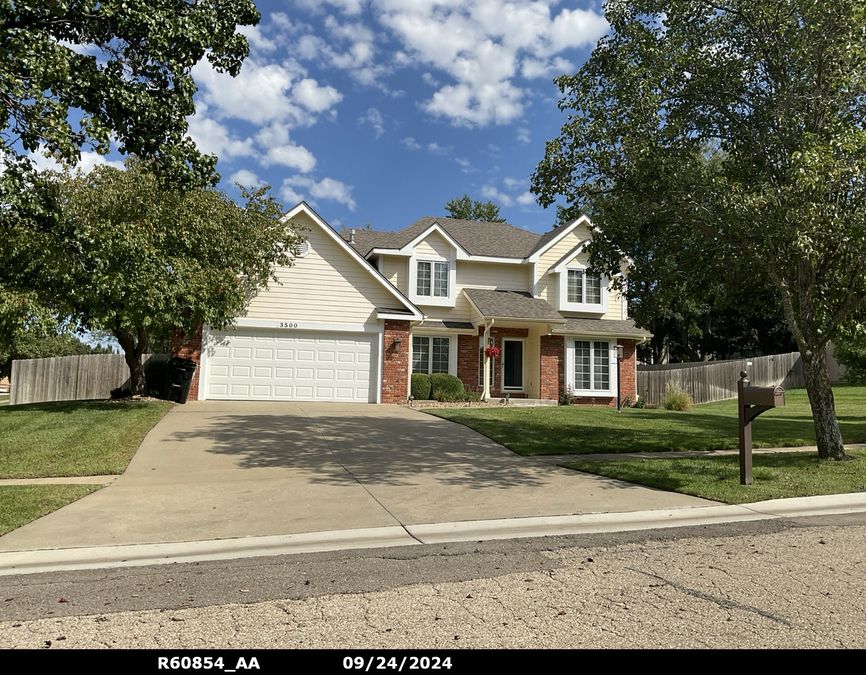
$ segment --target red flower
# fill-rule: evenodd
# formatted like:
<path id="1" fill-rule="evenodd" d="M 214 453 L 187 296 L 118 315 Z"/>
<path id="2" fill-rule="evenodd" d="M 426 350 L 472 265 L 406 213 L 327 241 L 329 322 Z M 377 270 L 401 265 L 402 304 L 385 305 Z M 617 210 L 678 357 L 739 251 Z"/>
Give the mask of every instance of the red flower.
<path id="1" fill-rule="evenodd" d="M 485 355 L 490 358 L 498 358 L 500 351 L 499 347 L 492 346 L 488 347 L 484 350 Z"/>

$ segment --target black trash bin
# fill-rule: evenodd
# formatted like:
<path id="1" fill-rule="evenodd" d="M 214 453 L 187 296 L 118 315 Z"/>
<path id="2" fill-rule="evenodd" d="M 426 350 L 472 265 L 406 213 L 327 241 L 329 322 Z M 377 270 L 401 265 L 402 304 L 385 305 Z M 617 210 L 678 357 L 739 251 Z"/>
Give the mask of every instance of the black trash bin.
<path id="1" fill-rule="evenodd" d="M 194 373 L 197 366 L 196 362 L 188 359 L 178 357 L 174 357 L 168 360 L 168 387 L 165 398 L 184 405 L 187 401 Z"/>

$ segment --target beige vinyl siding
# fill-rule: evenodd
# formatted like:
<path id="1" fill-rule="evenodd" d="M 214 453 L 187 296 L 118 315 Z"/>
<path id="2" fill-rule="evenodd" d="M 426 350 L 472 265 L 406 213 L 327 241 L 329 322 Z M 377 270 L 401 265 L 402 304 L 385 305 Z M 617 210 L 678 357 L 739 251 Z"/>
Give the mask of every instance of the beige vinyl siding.
<path id="1" fill-rule="evenodd" d="M 452 248 L 448 241 L 442 236 L 436 232 L 432 232 L 415 246 L 414 253 L 416 257 L 421 258 L 428 256 L 436 258 L 450 258 L 452 255 Z"/>
<path id="2" fill-rule="evenodd" d="M 471 321 L 472 311 L 470 303 L 463 293 L 457 291 L 454 307 L 436 306 L 422 306 L 421 308 L 426 318 L 433 320 L 437 320 L 460 321 L 464 322 Z"/>
<path id="3" fill-rule="evenodd" d="M 556 295 L 558 275 L 550 273 L 551 269 L 576 246 L 591 237 L 591 234 L 585 225 L 581 225 L 571 233 L 567 235 L 540 258 L 537 268 L 537 296 L 545 300 L 553 307 L 557 307 L 557 300 Z M 609 288 L 608 299 L 608 311 L 601 317 L 605 319 L 622 320 L 621 294 Z M 589 257 L 587 251 L 583 251 L 572 259 L 582 265 L 588 265 Z M 562 311 L 564 316 L 579 316 L 580 313 Z"/>
<path id="4" fill-rule="evenodd" d="M 540 398 L 540 339 L 542 335 L 546 335 L 546 331 L 536 326 L 530 326 L 528 338 L 524 342 L 524 385 L 527 398 L 532 398 L 536 399 Z"/>
<path id="5" fill-rule="evenodd" d="M 408 294 L 407 286 L 408 282 L 408 258 L 399 256 L 382 256 L 382 274 L 404 295 Z"/>
<path id="6" fill-rule="evenodd" d="M 457 264 L 457 292 L 466 287 L 499 290 L 507 290 L 531 292 L 531 265 L 513 265 L 475 262 L 460 260 Z"/>
<path id="7" fill-rule="evenodd" d="M 294 221 L 309 228 L 305 233 L 310 245 L 310 252 L 306 257 L 296 259 L 292 268 L 280 267 L 276 270 L 281 286 L 273 282 L 252 300 L 246 314 L 247 318 L 321 322 L 354 323 L 361 324 L 376 321 L 375 307 L 395 307 L 399 303 L 374 277 L 363 265 L 346 251 L 306 215 L 301 212 Z"/>

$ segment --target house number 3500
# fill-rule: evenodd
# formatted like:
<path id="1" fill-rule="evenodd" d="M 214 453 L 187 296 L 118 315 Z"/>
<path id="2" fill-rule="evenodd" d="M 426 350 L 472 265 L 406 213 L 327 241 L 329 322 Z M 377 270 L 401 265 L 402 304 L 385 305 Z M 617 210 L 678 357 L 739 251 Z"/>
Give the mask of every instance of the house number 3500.
<path id="1" fill-rule="evenodd" d="M 298 323 L 294 322 L 280 322 L 279 325 L 280 328 L 298 328 Z"/>

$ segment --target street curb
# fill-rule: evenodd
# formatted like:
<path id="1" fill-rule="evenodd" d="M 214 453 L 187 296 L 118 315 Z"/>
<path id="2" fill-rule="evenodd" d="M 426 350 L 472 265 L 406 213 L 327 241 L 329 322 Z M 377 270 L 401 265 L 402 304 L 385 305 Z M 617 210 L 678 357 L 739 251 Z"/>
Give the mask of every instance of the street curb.
<path id="1" fill-rule="evenodd" d="M 0 552 L 0 576 L 70 570 L 113 568 L 258 557 L 341 550 L 391 547 L 454 542 L 646 530 L 787 518 L 866 512 L 866 493 L 847 494 L 774 500 L 738 505 L 726 505 L 618 513 L 605 513 L 426 524 L 233 539 Z"/>

